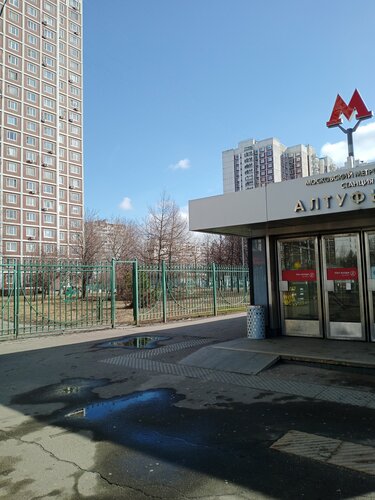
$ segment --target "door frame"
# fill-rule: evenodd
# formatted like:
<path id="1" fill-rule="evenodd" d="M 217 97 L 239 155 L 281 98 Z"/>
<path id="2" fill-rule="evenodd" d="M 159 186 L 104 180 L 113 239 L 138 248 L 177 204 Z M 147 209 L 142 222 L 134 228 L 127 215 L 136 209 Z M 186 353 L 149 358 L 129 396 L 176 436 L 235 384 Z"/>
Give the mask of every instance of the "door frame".
<path id="1" fill-rule="evenodd" d="M 279 279 L 278 284 L 278 296 L 281 324 L 281 331 L 283 336 L 293 336 L 315 338 L 324 338 L 323 321 L 322 294 L 321 277 L 321 268 L 318 235 L 307 235 L 305 236 L 298 236 L 294 237 L 278 238 L 277 242 L 277 266 Z M 305 241 L 307 240 L 313 240 L 314 245 L 316 278 L 317 296 L 318 318 L 317 320 L 311 320 L 317 322 L 319 327 L 319 334 L 315 335 L 307 334 L 303 335 L 296 333 L 287 333 L 286 321 L 283 304 L 283 286 L 281 262 L 281 246 L 283 242 L 301 241 Z M 302 321 L 306 322 L 309 320 L 294 320 L 297 321 Z"/>
<path id="2" fill-rule="evenodd" d="M 324 234 L 320 236 L 321 256 L 321 263 L 323 311 L 325 331 L 325 338 L 332 340 L 339 340 L 366 341 L 366 321 L 365 298 L 365 291 L 364 287 L 366 279 L 363 273 L 362 263 L 364 250 L 361 240 L 361 231 L 353 231 L 355 232 L 331 233 Z M 329 313 L 328 281 L 326 273 L 327 269 L 327 264 L 325 244 L 325 238 L 330 237 L 344 237 L 346 236 L 355 236 L 357 241 L 357 255 L 358 277 L 359 302 L 360 312 L 360 322 L 361 337 L 352 337 L 347 335 L 337 336 L 332 336 L 331 331 L 332 331 Z M 343 328 L 346 324 L 349 331 L 351 322 L 342 322 Z"/>

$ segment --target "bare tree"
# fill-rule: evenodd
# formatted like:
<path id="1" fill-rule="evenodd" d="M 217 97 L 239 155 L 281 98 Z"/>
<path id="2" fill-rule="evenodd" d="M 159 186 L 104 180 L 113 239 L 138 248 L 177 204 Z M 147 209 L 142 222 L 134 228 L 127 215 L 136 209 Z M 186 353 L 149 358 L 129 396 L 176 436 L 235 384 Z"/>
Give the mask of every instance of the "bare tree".
<path id="1" fill-rule="evenodd" d="M 162 260 L 168 261 L 168 264 L 181 262 L 187 250 L 187 246 L 189 242 L 189 234 L 186 219 L 182 216 L 176 203 L 164 192 L 155 207 L 150 207 L 148 215 L 144 221 L 143 230 L 143 246 L 142 257 L 146 262 L 153 263 L 160 265 Z"/>

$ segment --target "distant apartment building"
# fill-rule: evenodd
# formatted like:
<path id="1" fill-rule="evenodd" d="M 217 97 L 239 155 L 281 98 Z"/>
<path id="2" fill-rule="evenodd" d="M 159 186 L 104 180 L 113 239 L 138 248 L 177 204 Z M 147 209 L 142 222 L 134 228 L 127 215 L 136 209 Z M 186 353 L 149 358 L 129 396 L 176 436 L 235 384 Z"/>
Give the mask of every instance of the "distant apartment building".
<path id="1" fill-rule="evenodd" d="M 332 171 L 335 167 L 330 157 L 318 158 L 313 147 L 309 145 L 299 145 L 287 147 L 274 137 L 258 141 L 253 139 L 241 141 L 235 149 L 226 150 L 222 154 L 223 176 L 223 183 L 224 193 L 249 189 L 264 186 L 269 183 L 282 181 Z"/>
<path id="2" fill-rule="evenodd" d="M 83 200 L 82 92 L 82 0 L 7 0 L 0 22 L 1 51 L 0 56 L 1 84 L 0 151 L 0 232 L 1 258 L 33 258 L 43 256 L 59 256 L 71 258 L 76 256 L 75 242 L 80 238 L 83 230 Z"/>

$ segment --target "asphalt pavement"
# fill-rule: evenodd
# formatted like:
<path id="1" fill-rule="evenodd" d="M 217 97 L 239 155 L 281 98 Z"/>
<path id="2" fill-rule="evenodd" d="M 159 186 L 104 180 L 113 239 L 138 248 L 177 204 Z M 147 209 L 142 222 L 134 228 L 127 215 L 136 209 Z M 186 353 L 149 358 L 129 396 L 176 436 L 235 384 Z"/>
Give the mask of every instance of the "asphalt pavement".
<path id="1" fill-rule="evenodd" d="M 241 314 L 229 317 L 110 331 L 93 332 L 0 343 L 0 498 L 19 499 L 189 499 L 375 499 L 375 457 L 374 410 L 371 405 L 375 390 L 374 370 L 279 361 L 257 375 L 230 370 L 227 358 L 223 367 L 216 363 L 210 368 L 185 363 L 200 350 L 245 336 L 247 319 Z M 149 348 L 133 347 L 148 341 L 133 341 L 138 336 L 151 337 Z M 295 391 L 299 388 L 325 388 L 314 392 Z M 339 452 L 350 449 L 343 459 Z"/>

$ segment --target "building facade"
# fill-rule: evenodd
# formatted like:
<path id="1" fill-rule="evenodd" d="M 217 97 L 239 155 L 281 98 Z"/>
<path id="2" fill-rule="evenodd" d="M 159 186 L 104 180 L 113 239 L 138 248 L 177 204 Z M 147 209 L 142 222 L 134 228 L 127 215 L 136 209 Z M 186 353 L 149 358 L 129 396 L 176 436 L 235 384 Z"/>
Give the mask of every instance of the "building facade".
<path id="1" fill-rule="evenodd" d="M 7 0 L 0 23 L 1 52 L 0 57 L 1 86 L 0 147 L 0 224 L 1 256 L 3 260 L 13 258 L 24 259 L 47 256 L 73 258 L 77 255 L 74 245 L 81 236 L 83 229 L 83 206 L 84 200 L 83 177 L 82 118 L 82 0 Z"/>
<path id="2" fill-rule="evenodd" d="M 268 328 L 270 335 L 280 335 L 375 342 L 375 162 L 316 175 L 273 183 L 251 190 L 245 190 L 193 201 L 189 203 L 190 230 L 221 234 L 232 234 L 246 237 L 248 241 L 251 297 L 252 304 L 265 306 Z"/>
<path id="3" fill-rule="evenodd" d="M 223 181 L 224 193 L 249 189 L 265 186 L 269 183 L 278 182 L 321 173 L 333 171 L 335 167 L 330 157 L 318 158 L 313 147 L 309 145 L 299 145 L 287 147 L 274 137 L 258 141 L 253 139 L 241 141 L 235 149 L 226 150 L 222 153 Z"/>

